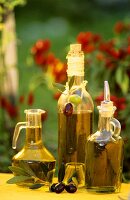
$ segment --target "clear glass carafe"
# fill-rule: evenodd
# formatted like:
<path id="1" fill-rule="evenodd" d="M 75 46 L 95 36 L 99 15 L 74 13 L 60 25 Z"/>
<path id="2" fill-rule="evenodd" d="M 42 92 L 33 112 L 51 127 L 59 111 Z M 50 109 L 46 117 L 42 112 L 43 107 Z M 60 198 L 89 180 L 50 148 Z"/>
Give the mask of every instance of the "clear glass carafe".
<path id="1" fill-rule="evenodd" d="M 13 144 L 12 146 L 15 150 L 16 146 L 16 143 L 20 133 L 21 129 L 25 128 L 26 132 L 26 135 L 25 144 L 21 151 L 19 152 L 13 157 L 12 162 L 12 166 L 20 167 L 21 168 L 24 166 L 29 166 L 34 173 L 38 178 L 38 182 L 40 182 L 39 179 L 46 185 L 50 185 L 48 184 L 51 183 L 54 175 L 55 169 L 55 163 L 56 161 L 52 154 L 49 152 L 43 144 L 42 139 L 42 128 L 41 117 L 45 112 L 44 110 L 38 109 L 27 109 L 29 110 L 25 110 L 26 116 L 26 122 L 21 122 L 17 123 L 15 129 L 13 139 Z M 19 184 L 22 185 L 27 186 L 33 183 L 33 181 L 32 180 L 23 181 L 23 182 Z M 16 172 L 14 175 L 18 175 Z"/>
<path id="2" fill-rule="evenodd" d="M 93 110 L 94 108 L 92 99 L 90 95 L 86 90 L 86 84 L 88 82 L 84 80 L 84 55 L 81 49 L 81 44 L 70 44 L 70 50 L 67 56 L 68 62 L 68 70 L 67 68 L 68 81 L 66 84 L 66 90 L 63 92 L 58 101 L 58 168 L 60 172 L 64 164 L 65 168 L 65 173 L 64 182 L 67 183 L 68 179 L 74 175 L 76 171 L 78 182 L 78 186 L 84 186 L 85 182 L 84 164 L 85 160 L 85 142 L 88 136 L 92 133 L 93 123 Z"/>
<path id="3" fill-rule="evenodd" d="M 123 141 L 120 135 L 121 127 L 120 123 L 117 119 L 113 118 L 113 115 L 116 108 L 110 100 L 110 95 L 108 82 L 106 81 L 105 80 L 104 95 L 104 101 L 101 102 L 101 106 L 98 106 L 99 112 L 99 116 L 98 131 L 90 136 L 87 141 L 86 146 L 85 172 L 86 170 L 85 177 L 86 187 L 89 191 L 100 192 L 107 192 L 105 193 L 114 192 L 118 192 L 120 191 L 122 175 L 123 159 Z"/>

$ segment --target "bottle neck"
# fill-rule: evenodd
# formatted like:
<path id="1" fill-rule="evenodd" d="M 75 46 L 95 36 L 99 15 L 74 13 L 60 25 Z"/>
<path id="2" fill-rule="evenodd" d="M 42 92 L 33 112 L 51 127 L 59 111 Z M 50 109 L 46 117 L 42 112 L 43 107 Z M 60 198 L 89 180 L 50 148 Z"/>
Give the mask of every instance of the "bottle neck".
<path id="1" fill-rule="evenodd" d="M 111 131 L 111 125 L 110 121 L 112 117 L 102 117 L 100 113 L 99 115 L 99 119 L 98 128 L 100 132 L 104 131 L 102 130 Z"/>
<path id="2" fill-rule="evenodd" d="M 30 148 L 38 149 L 42 147 L 43 146 L 42 139 L 42 127 L 38 126 L 28 126 L 26 129 L 26 138 L 25 147 Z"/>
<path id="3" fill-rule="evenodd" d="M 84 80 L 84 76 L 76 76 L 78 75 L 74 76 L 74 81 L 73 85 L 80 85 Z M 72 76 L 68 76 L 68 82 L 71 80 Z"/>

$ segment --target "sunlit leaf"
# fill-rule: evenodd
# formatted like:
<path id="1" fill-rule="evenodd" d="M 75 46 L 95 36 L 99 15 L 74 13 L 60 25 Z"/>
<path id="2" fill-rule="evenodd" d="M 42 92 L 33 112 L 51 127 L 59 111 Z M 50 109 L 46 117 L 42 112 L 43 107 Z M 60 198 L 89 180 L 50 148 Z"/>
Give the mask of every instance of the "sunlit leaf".
<path id="1" fill-rule="evenodd" d="M 38 183 L 36 184 L 34 184 L 29 187 L 29 189 L 37 189 L 42 187 L 43 185 L 44 187 L 44 184 Z"/>
<path id="2" fill-rule="evenodd" d="M 34 179 L 28 176 L 24 176 L 20 175 L 21 176 L 15 176 L 7 181 L 8 184 L 14 184 L 22 182 L 28 180 L 32 180 Z"/>
<path id="3" fill-rule="evenodd" d="M 76 177 L 72 177 L 72 180 L 75 185 L 78 186 L 78 182 Z"/>
<path id="4" fill-rule="evenodd" d="M 129 78 L 127 74 L 125 73 L 124 69 L 123 69 L 120 67 L 119 67 L 116 72 L 116 77 L 115 75 L 116 81 L 120 87 L 123 93 L 126 94 L 128 92 L 129 86 Z"/>
<path id="5" fill-rule="evenodd" d="M 12 172 L 17 174 L 18 175 L 26 175 L 24 176 L 28 175 L 26 171 L 22 168 L 13 166 L 9 166 L 9 168 Z"/>
<path id="6" fill-rule="evenodd" d="M 63 84 L 57 83 L 53 83 L 53 87 L 57 88 L 59 91 L 63 92 L 65 90 L 65 86 Z"/>
<path id="7" fill-rule="evenodd" d="M 69 183 L 73 181 L 72 178 L 76 177 L 75 178 L 77 177 L 77 172 L 75 170 L 72 175 L 68 180 L 67 182 Z"/>
<path id="8" fill-rule="evenodd" d="M 20 167 L 24 169 L 30 176 L 35 176 L 36 178 L 36 174 L 33 172 L 28 163 L 23 162 L 25 161 L 20 161 Z"/>

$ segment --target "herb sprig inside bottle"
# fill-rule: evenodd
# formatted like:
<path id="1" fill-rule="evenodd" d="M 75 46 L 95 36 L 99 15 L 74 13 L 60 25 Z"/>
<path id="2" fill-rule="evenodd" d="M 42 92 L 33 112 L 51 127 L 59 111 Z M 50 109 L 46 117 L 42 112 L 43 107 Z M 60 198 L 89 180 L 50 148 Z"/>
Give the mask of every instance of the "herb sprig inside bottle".
<path id="1" fill-rule="evenodd" d="M 78 187 L 83 187 L 85 183 L 84 162 L 85 164 L 85 141 L 88 136 L 92 133 L 93 115 L 93 110 L 94 108 L 92 99 L 90 95 L 86 89 L 86 85 L 87 81 L 84 78 L 84 54 L 82 48 L 80 44 L 71 44 L 70 49 L 67 55 L 67 73 L 68 81 L 64 87 L 59 87 L 62 88 L 62 93 L 58 101 L 58 168 L 59 172 L 63 162 L 65 166 L 65 173 L 64 180 L 65 184 L 75 170 L 76 165 L 76 171 L 78 175 L 77 178 L 78 183 Z"/>
<path id="2" fill-rule="evenodd" d="M 27 181 L 31 183 L 27 185 L 30 187 L 28 188 L 33 189 L 37 189 L 41 187 L 46 185 L 46 182 L 36 176 L 36 175 L 33 171 L 28 164 L 22 161 L 20 163 L 20 167 L 13 166 L 9 166 L 9 168 L 15 175 L 15 176 L 7 181 L 8 184 L 19 184 L 25 181 Z"/>
<path id="3" fill-rule="evenodd" d="M 59 90 L 62 94 L 66 95 L 66 93 L 64 93 L 65 89 L 67 90 L 67 94 L 69 94 L 68 103 L 66 103 L 64 109 L 64 113 L 66 116 L 70 116 L 73 112 L 73 108 L 74 106 L 77 107 L 82 101 L 82 86 L 80 86 L 76 87 L 76 89 L 71 87 L 74 85 L 75 77 L 76 76 L 72 76 L 69 81 L 70 82 L 65 83 L 67 84 L 65 85 L 58 83 L 53 83 L 53 86 Z M 81 83 L 85 85 L 86 85 L 86 82 Z"/>

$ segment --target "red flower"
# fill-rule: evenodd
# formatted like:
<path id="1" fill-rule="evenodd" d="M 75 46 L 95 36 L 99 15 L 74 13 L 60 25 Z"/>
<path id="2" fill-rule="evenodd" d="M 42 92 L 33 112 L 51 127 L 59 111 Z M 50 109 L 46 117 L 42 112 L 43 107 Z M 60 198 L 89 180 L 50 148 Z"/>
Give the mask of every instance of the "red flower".
<path id="1" fill-rule="evenodd" d="M 130 69 L 127 69 L 127 71 L 126 71 L 128 76 L 130 77 Z M 130 68 L 130 66 L 128 67 Z"/>
<path id="2" fill-rule="evenodd" d="M 105 67 L 111 69 L 115 69 L 117 66 L 115 62 L 109 58 L 106 58 L 105 63 Z"/>
<path id="3" fill-rule="evenodd" d="M 87 44 L 91 41 L 92 41 L 93 36 L 92 32 L 80 32 L 78 36 L 77 37 L 77 41 L 82 44 L 82 46 L 88 45 Z"/>
<path id="4" fill-rule="evenodd" d="M 117 33 L 122 33 L 125 29 L 125 24 L 122 22 L 120 21 L 116 23 L 114 27 L 114 31 Z"/>
<path id="5" fill-rule="evenodd" d="M 46 56 L 46 64 L 49 65 L 50 65 L 55 63 L 56 59 L 53 53 L 48 53 Z"/>
<path id="6" fill-rule="evenodd" d="M 19 97 L 19 101 L 21 104 L 24 103 L 24 96 L 23 95 Z"/>
<path id="7" fill-rule="evenodd" d="M 119 51 L 119 57 L 118 55 L 119 59 L 124 59 L 127 55 L 127 50 L 125 49 L 120 48 Z"/>
<path id="8" fill-rule="evenodd" d="M 0 100 L 0 104 L 1 108 L 2 108 L 7 111 L 8 115 L 13 118 L 17 117 L 18 115 L 18 108 L 16 106 L 9 102 L 9 100 L 4 97 L 1 97 Z"/>
<path id="9" fill-rule="evenodd" d="M 94 51 L 95 50 L 95 46 L 93 44 L 89 44 L 85 46 L 83 50 L 84 50 L 85 53 L 90 53 Z"/>
<path id="10" fill-rule="evenodd" d="M 8 103 L 6 98 L 2 96 L 0 99 L 0 104 L 1 108 L 6 108 L 6 107 Z"/>
<path id="11" fill-rule="evenodd" d="M 113 47 L 109 52 L 109 53 L 113 58 L 118 59 L 120 54 L 118 53 L 120 52 L 115 49 Z"/>
<path id="12" fill-rule="evenodd" d="M 130 37 L 129 35 L 127 39 L 128 43 L 129 45 L 130 43 Z"/>
<path id="13" fill-rule="evenodd" d="M 101 42 L 99 46 L 99 50 L 103 51 L 104 52 L 109 53 L 110 51 L 110 49 L 114 48 L 115 42 L 114 40 L 112 40 L 105 42 Z"/>
<path id="14" fill-rule="evenodd" d="M 48 112 L 46 110 L 45 113 L 42 113 L 41 118 L 42 121 L 45 121 L 46 120 L 48 116 Z"/>
<path id="15" fill-rule="evenodd" d="M 99 42 L 101 39 L 100 35 L 96 34 L 94 34 L 91 32 L 81 32 L 77 37 L 78 44 L 79 43 L 83 44 L 82 45 L 82 50 L 87 53 L 90 53 L 94 51 L 95 49 L 95 43 Z"/>
<path id="16" fill-rule="evenodd" d="M 18 108 L 10 103 L 8 103 L 7 107 L 6 105 L 6 110 L 7 112 L 11 118 L 16 118 L 18 115 Z"/>
<path id="17" fill-rule="evenodd" d="M 56 92 L 53 97 L 55 100 L 58 100 L 62 93 L 60 92 Z"/>
<path id="18" fill-rule="evenodd" d="M 28 96 L 27 103 L 30 107 L 33 103 L 34 101 L 34 96 L 32 92 L 30 92 Z"/>
<path id="19" fill-rule="evenodd" d="M 31 50 L 31 52 L 34 56 L 35 55 L 38 53 L 42 53 L 40 52 L 44 53 L 47 52 L 50 48 L 50 42 L 47 38 L 46 40 L 38 40 L 34 45 Z"/>
<path id="20" fill-rule="evenodd" d="M 101 36 L 98 34 L 94 34 L 92 38 L 93 42 L 96 43 L 100 41 L 101 40 Z"/>
<path id="21" fill-rule="evenodd" d="M 130 44 L 127 48 L 127 52 L 130 56 Z"/>
<path id="22" fill-rule="evenodd" d="M 67 68 L 66 64 L 62 63 L 61 61 L 57 60 L 55 64 L 56 65 L 51 66 L 53 67 L 52 70 L 53 75 L 55 80 L 55 82 L 60 82 L 61 83 L 65 81 L 66 79 L 66 68 Z"/>
<path id="23" fill-rule="evenodd" d="M 44 65 L 44 68 L 47 63 L 47 60 L 45 56 L 43 55 L 45 54 L 39 53 L 35 55 L 34 58 L 34 59 L 36 63 L 37 64 L 41 66 L 42 64 L 42 68 Z"/>
<path id="24" fill-rule="evenodd" d="M 126 100 L 123 96 L 122 98 L 118 98 L 117 103 L 117 108 L 120 110 L 124 110 L 126 107 Z"/>
<path id="25" fill-rule="evenodd" d="M 103 53 L 99 52 L 99 54 L 98 52 L 96 56 L 97 60 L 102 61 L 106 58 L 105 57 Z"/>
<path id="26" fill-rule="evenodd" d="M 100 106 L 101 101 L 103 101 L 104 97 L 104 95 L 102 94 L 98 96 L 95 98 L 95 100 L 98 106 L 99 104 Z"/>

